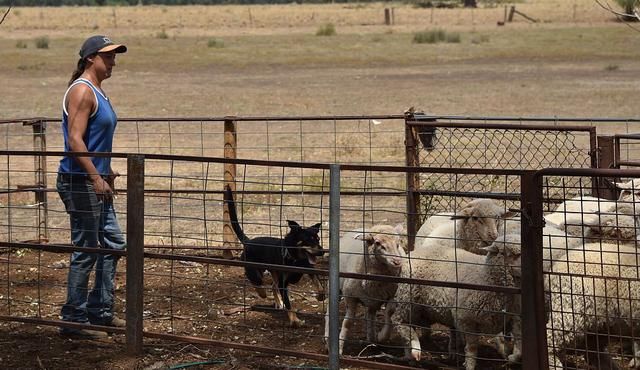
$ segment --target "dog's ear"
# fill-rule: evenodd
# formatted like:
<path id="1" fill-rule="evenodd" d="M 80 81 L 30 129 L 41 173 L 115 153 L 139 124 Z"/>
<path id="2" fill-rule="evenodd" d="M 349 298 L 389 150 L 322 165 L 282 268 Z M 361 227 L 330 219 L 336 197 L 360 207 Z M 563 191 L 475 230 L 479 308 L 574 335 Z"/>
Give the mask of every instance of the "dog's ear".
<path id="1" fill-rule="evenodd" d="M 320 230 L 321 224 L 322 223 L 318 223 L 316 224 L 315 224 L 310 227 L 309 226 L 309 230 L 315 233 L 316 234 L 318 234 Z"/>
<path id="2" fill-rule="evenodd" d="M 288 226 L 289 226 L 291 230 L 296 231 L 300 229 L 301 228 L 299 224 L 296 222 L 292 220 L 287 220 Z"/>

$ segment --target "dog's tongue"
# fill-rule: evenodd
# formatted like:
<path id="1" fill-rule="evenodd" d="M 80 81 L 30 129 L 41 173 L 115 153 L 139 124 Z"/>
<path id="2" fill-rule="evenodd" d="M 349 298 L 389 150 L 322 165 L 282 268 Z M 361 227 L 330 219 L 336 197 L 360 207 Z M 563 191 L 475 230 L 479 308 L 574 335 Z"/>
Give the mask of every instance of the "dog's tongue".
<path id="1" fill-rule="evenodd" d="M 307 254 L 308 262 L 313 265 L 316 264 L 316 256 L 312 254 L 308 253 Z"/>

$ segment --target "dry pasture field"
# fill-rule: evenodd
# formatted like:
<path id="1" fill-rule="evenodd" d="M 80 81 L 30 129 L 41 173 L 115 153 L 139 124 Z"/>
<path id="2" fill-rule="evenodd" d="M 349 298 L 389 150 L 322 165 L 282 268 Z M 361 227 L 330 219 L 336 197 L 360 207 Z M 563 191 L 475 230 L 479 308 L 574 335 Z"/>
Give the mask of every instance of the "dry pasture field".
<path id="1" fill-rule="evenodd" d="M 105 34 L 129 46 L 129 52 L 118 57 L 113 77 L 103 84 L 120 117 L 179 117 L 400 114 L 411 105 L 431 114 L 489 116 L 638 117 L 637 98 L 640 87 L 640 33 L 620 23 L 591 0 L 528 0 L 515 3 L 518 10 L 540 21 L 534 24 L 516 15 L 513 23 L 497 26 L 504 16 L 503 6 L 474 9 L 423 9 L 400 3 L 328 4 L 324 5 L 188 6 L 13 8 L 0 29 L 0 119 L 60 116 L 60 102 L 83 39 L 92 34 Z M 143 358 L 125 356 L 122 335 L 103 342 L 61 340 L 54 327 L 1 323 L 0 328 L 0 364 L 7 368 L 152 369 L 191 363 L 190 368 L 251 369 L 311 368 L 324 363 L 203 346 L 147 340 Z M 244 285 L 241 268 L 216 267 L 206 274 L 223 277 L 230 287 L 211 287 L 211 291 L 195 289 L 203 266 L 150 264 L 148 283 L 152 298 L 168 315 L 154 318 L 159 323 L 170 320 L 179 333 L 208 333 L 213 338 L 251 343 L 251 334 L 274 345 L 321 354 L 322 319 L 314 315 L 305 318 L 310 326 L 294 334 L 284 327 L 280 313 L 215 311 L 208 307 L 239 297 L 225 294 L 225 289 L 241 291 L 239 298 L 266 305 Z M 64 297 L 64 269 L 47 268 L 40 276 L 38 266 L 53 266 L 62 256 L 29 252 L 17 255 L 0 255 L 20 264 L 20 271 L 9 271 L 10 264 L 2 263 L 2 275 L 22 281 L 13 293 L 33 289 L 33 281 L 45 281 L 47 290 L 41 292 L 48 317 L 53 317 Z M 415 32 L 436 29 L 460 35 L 459 43 L 420 44 L 412 42 Z M 194 324 L 194 310 L 208 320 L 217 315 L 229 322 L 242 315 L 239 328 L 207 328 Z M 323 304 L 314 300 L 304 285 L 294 297 L 305 311 L 324 312 Z M 597 132 L 637 132 L 635 125 L 603 125 Z M 28 302 L 17 302 L 13 314 L 32 314 L 38 311 Z M 330 22 L 336 26 L 336 36 L 315 36 L 317 29 Z M 394 7 L 395 25 L 384 26 L 383 8 Z M 175 270 L 175 286 L 162 286 L 167 269 Z M 194 364 L 212 358 L 222 359 L 220 364 Z M 46 37 L 48 48 L 36 48 L 36 41 Z M 123 305 L 124 288 L 117 292 L 120 313 Z M 394 146 L 396 136 L 390 134 L 383 146 Z M 165 307 L 164 296 L 180 297 Z M 391 131 L 401 132 L 399 121 Z M 119 145 L 130 146 L 125 136 Z"/>

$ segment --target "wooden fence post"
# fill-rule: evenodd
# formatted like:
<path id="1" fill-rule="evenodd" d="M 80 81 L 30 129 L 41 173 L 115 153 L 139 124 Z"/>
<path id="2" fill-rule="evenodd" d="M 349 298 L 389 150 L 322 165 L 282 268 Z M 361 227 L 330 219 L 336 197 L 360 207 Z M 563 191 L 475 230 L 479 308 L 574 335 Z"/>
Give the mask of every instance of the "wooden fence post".
<path id="1" fill-rule="evenodd" d="M 389 8 L 386 8 L 384 9 L 385 25 L 391 25 L 391 13 Z"/>
<path id="2" fill-rule="evenodd" d="M 144 284 L 144 168 L 144 155 L 132 155 L 127 158 L 127 251 L 126 260 L 127 264 L 126 275 L 126 344 L 127 352 L 135 355 L 143 353 L 143 306 Z"/>
<path id="3" fill-rule="evenodd" d="M 224 123 L 224 158 L 237 159 L 237 126 L 232 117 L 226 117 Z M 223 246 L 225 249 L 223 252 L 223 258 L 229 259 L 233 258 L 233 254 L 229 248 L 232 248 L 238 242 L 230 223 L 230 218 L 228 208 L 226 204 L 223 204 Z M 236 190 L 235 182 L 236 174 L 236 163 L 224 163 L 224 174 L 223 178 L 224 182 L 223 186 L 228 185 L 234 193 Z"/>

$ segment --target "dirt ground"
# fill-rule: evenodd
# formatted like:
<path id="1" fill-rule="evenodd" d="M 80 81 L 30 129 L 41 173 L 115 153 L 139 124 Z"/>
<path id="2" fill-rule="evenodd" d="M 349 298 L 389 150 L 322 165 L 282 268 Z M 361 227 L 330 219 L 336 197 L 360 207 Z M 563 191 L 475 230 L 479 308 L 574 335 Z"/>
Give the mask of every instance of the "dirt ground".
<path id="1" fill-rule="evenodd" d="M 187 7 L 14 8 L 0 28 L 0 119 L 60 115 L 60 100 L 77 57 L 77 48 L 86 35 L 102 32 L 128 44 L 130 52 L 119 57 L 113 78 L 104 84 L 121 117 L 319 115 L 400 114 L 411 105 L 432 114 L 489 116 L 638 117 L 637 95 L 640 88 L 640 34 L 616 21 L 590 0 L 518 1 L 519 10 L 542 21 L 534 24 L 517 17 L 514 23 L 498 27 L 495 21 L 503 19 L 503 7 L 443 10 L 416 9 L 404 4 L 396 4 L 396 25 L 382 25 L 384 4 Z M 308 281 L 296 287 L 292 297 L 307 325 L 301 329 L 287 328 L 285 314 L 264 308 L 273 301 L 261 299 L 246 285 L 241 268 L 151 261 L 145 268 L 145 330 L 323 354 L 322 340 L 324 303 L 316 301 Z M 327 367 L 325 362 L 187 343 L 146 339 L 143 357 L 129 357 L 125 352 L 123 334 L 101 341 L 72 340 L 59 336 L 56 327 L 0 321 L 0 367 L 16 369 L 175 369 L 311 369 Z M 22 315 L 56 319 L 64 299 L 65 281 L 64 254 L 14 251 L 0 254 L 0 315 Z M 439 28 L 462 34 L 461 44 L 422 45 L 411 42 L 414 32 Z M 396 338 L 388 346 L 375 348 L 357 341 L 346 348 L 349 356 L 401 355 Z M 440 354 L 446 351 L 446 335 L 435 335 L 424 347 L 436 355 L 428 360 L 459 368 L 462 362 L 448 361 Z M 491 347 L 483 347 L 481 369 L 503 368 Z M 328 22 L 336 23 L 337 36 L 326 38 L 314 36 L 317 28 Z M 636 132 L 637 126 L 601 124 L 597 132 Z M 117 311 L 124 317 L 124 275 L 118 276 Z M 45 36 L 50 39 L 48 49 L 35 49 L 34 39 Z M 209 47 L 211 39 L 223 41 L 224 47 Z M 363 338 L 362 328 L 355 327 L 354 338 Z M 422 368 L 434 368 L 427 361 Z M 397 145 L 388 138 L 387 146 Z M 22 40 L 27 48 L 16 46 Z"/>
<path id="2" fill-rule="evenodd" d="M 148 332 L 167 333 L 322 354 L 324 350 L 322 339 L 324 327 L 323 314 L 326 309 L 323 302 L 316 301 L 313 286 L 305 279 L 302 284 L 292 287 L 292 298 L 300 318 L 306 322 L 302 328 L 293 329 L 287 326 L 285 312 L 274 310 L 272 299 L 260 299 L 253 289 L 243 285 L 243 271 L 239 268 L 212 265 L 208 268 L 198 263 L 175 263 L 147 260 L 145 267 L 144 329 Z M 0 361 L 5 369 L 165 369 L 169 368 L 262 369 L 311 369 L 327 367 L 326 362 L 223 348 L 200 344 L 153 339 L 144 339 L 144 355 L 135 357 L 126 354 L 124 334 L 114 334 L 104 340 L 81 340 L 62 337 L 55 326 L 0 322 Z M 2 305 L 2 315 L 29 317 L 37 313 L 44 318 L 56 320 L 61 305 L 64 301 L 64 288 L 66 272 L 64 254 L 13 251 L 11 255 L 6 253 L 1 255 L 6 261 L 0 265 L 0 275 L 9 277 L 8 290 L 4 287 L 0 292 L 11 303 Z M 386 357 L 390 354 L 399 358 L 402 354 L 397 336 L 384 346 L 371 346 L 357 340 L 345 345 L 345 354 L 359 358 L 403 365 L 417 365 Z M 435 362 L 449 367 L 457 364 L 443 356 L 447 346 L 447 335 L 437 332 L 422 343 L 432 356 L 417 368 L 435 369 Z M 479 368 L 486 369 L 501 368 L 502 361 L 493 348 L 487 346 L 482 348 L 481 355 L 488 360 L 479 362 Z M 116 296 L 118 316 L 124 317 L 124 299 L 126 292 L 123 286 L 125 263 L 119 266 L 118 286 Z M 364 338 L 362 323 L 356 323 L 352 338 Z M 367 367 L 344 366 L 355 369 Z M 326 268 L 324 261 L 320 267 Z"/>

